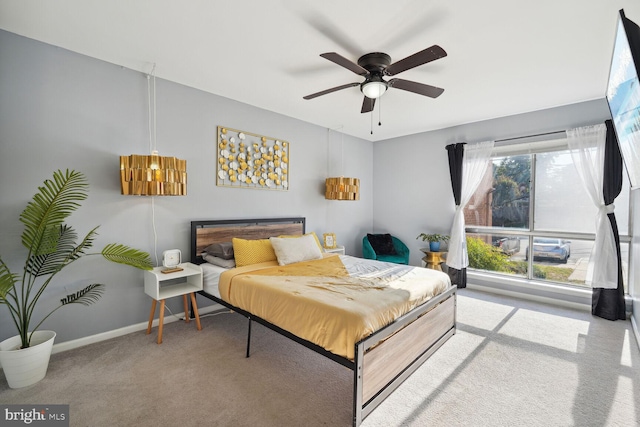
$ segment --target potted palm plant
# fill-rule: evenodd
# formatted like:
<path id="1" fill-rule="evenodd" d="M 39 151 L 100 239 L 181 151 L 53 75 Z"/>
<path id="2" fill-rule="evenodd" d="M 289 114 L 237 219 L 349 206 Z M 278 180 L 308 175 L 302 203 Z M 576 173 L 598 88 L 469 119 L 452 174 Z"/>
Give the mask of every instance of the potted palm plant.
<path id="1" fill-rule="evenodd" d="M 80 206 L 80 202 L 86 199 L 88 194 L 88 182 L 82 173 L 68 170 L 64 172 L 59 170 L 53 173 L 53 180 L 46 180 L 20 215 L 20 220 L 24 225 L 22 243 L 28 251 L 22 270 L 19 274 L 13 273 L 0 256 L 0 304 L 6 305 L 19 335 L 0 342 L 0 363 L 11 388 L 23 387 L 38 382 L 45 376 L 56 332 L 38 330 L 44 321 L 59 308 L 71 304 L 89 305 L 97 301 L 104 291 L 104 284 L 91 284 L 80 290 L 61 299 L 60 304 L 46 315 L 35 314 L 38 302 L 54 278 L 63 268 L 85 256 L 100 255 L 109 261 L 124 264 L 149 271 L 152 267 L 149 254 L 120 244 L 108 244 L 99 252 L 93 253 L 89 252 L 97 235 L 97 227 L 93 228 L 78 244 L 76 231 L 64 222 L 68 216 Z M 23 366 L 30 361 L 39 361 L 38 366 L 32 367 Z"/>
<path id="2" fill-rule="evenodd" d="M 448 235 L 436 234 L 437 233 L 431 234 L 422 233 L 415 238 L 417 239 L 421 238 L 423 242 L 424 240 L 429 242 L 430 251 L 434 252 L 438 252 L 440 250 L 440 246 L 441 242 L 448 242 L 450 237 Z"/>

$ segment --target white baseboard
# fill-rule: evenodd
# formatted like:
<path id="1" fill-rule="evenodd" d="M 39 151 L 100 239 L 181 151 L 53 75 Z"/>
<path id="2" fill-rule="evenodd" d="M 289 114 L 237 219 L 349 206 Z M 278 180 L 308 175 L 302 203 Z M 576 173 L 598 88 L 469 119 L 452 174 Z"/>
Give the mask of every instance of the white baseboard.
<path id="1" fill-rule="evenodd" d="M 640 331 L 639 326 L 636 320 L 636 314 L 634 313 L 631 317 L 631 321 L 632 327 L 638 348 L 640 351 Z"/>
<path id="2" fill-rule="evenodd" d="M 481 290 L 481 291 L 523 299 L 538 302 L 570 308 L 583 311 L 590 311 L 591 307 L 588 305 L 575 302 L 567 301 L 561 299 L 529 294 L 523 292 L 513 291 L 487 286 L 480 285 L 471 283 L 467 283 L 467 287 L 471 289 Z"/>
<path id="3" fill-rule="evenodd" d="M 149 323 L 145 321 L 140 323 L 101 333 L 73 340 L 60 343 L 53 346 L 52 354 L 54 354 L 82 347 L 91 344 L 114 338 L 147 329 Z M 211 312 L 219 310 L 224 307 L 218 304 L 214 304 L 198 310 L 201 316 Z M 171 323 L 180 320 L 177 316 L 165 316 L 164 320 L 164 324 Z M 152 325 L 157 328 L 159 320 L 154 318 Z"/>

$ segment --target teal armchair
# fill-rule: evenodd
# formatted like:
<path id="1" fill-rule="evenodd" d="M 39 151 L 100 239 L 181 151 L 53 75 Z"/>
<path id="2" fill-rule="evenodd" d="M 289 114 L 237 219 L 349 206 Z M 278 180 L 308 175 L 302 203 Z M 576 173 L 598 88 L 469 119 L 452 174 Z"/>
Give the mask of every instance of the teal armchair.
<path id="1" fill-rule="evenodd" d="M 394 236 L 390 236 L 395 254 L 385 253 L 380 253 L 380 250 L 376 253 L 367 235 L 362 239 L 363 251 L 363 258 L 370 259 L 400 264 L 409 264 L 409 254 L 410 252 L 407 246 L 400 240 Z M 371 235 L 378 239 L 386 235 Z"/>

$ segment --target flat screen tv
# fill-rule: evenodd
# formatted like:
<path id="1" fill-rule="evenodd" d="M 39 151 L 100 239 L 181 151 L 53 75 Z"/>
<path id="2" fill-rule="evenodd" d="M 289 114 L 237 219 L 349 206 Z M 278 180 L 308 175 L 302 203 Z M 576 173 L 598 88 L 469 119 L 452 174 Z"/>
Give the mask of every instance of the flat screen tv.
<path id="1" fill-rule="evenodd" d="M 611 63 L 606 96 L 623 159 L 629 176 L 630 184 L 632 189 L 640 188 L 640 79 L 640 27 L 625 16 L 624 10 L 620 10 L 618 20 L 613 52 Z"/>

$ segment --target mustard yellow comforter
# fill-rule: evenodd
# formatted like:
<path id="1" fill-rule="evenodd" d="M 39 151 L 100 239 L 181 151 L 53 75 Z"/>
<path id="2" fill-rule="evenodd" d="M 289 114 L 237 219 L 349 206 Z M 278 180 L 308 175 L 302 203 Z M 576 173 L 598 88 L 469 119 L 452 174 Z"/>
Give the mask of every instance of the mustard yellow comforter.
<path id="1" fill-rule="evenodd" d="M 302 338 L 312 342 L 333 353 L 353 360 L 355 343 L 368 336 L 451 286 L 448 275 L 438 271 L 331 254 L 322 259 L 278 266 L 276 261 L 262 263 L 232 269 L 221 274 L 219 284 L 220 295 L 222 299 Z"/>

